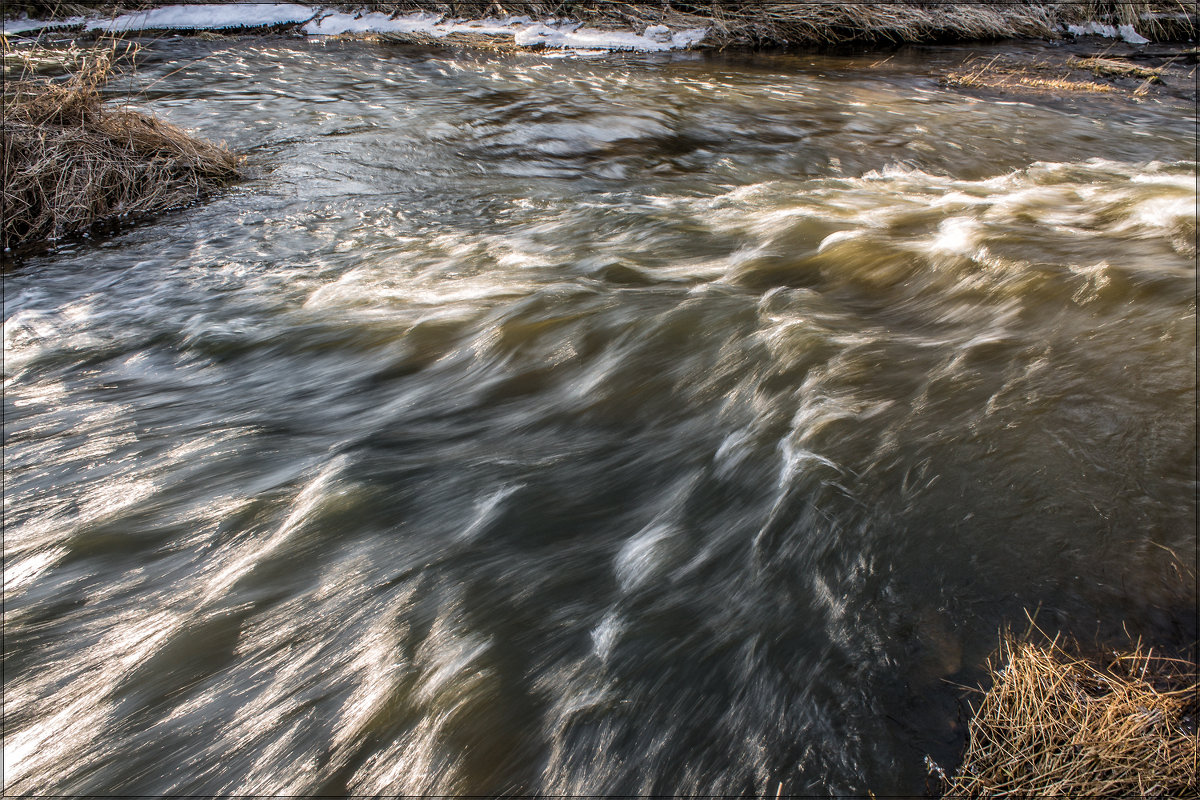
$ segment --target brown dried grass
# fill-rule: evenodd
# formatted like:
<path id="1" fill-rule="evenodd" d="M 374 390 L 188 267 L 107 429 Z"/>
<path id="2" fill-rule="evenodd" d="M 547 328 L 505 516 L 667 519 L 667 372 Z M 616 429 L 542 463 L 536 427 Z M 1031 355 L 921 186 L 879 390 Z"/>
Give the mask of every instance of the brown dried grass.
<path id="1" fill-rule="evenodd" d="M 1154 31 L 1157 17 L 1195 11 L 1188 0 L 1075 0 L 1071 2 L 1045 2 L 1041 0 L 967 0 L 963 2 L 930 2 L 926 0 L 883 0 L 866 3 L 839 3 L 826 0 L 604 0 L 385 0 L 343 4 L 383 11 L 433 10 L 454 16 L 482 16 L 507 13 L 540 16 L 561 16 L 617 22 L 669 22 L 670 16 L 716 20 L 713 43 L 743 42 L 828 44 L 860 40 L 910 42 L 940 39 L 989 39 L 1025 36 L 1056 36 L 1059 22 L 1106 21 Z"/>
<path id="2" fill-rule="evenodd" d="M 881 42 L 912 42 L 942 40 L 993 39 L 1024 36 L 1054 37 L 1057 18 L 1053 4 L 976 1 L 955 3 L 931 3 L 902 0 L 847 4 L 840 3 L 755 0 L 694 0 L 690 2 L 628 2 L 624 0 L 537 1 L 507 0 L 402 0 L 398 1 L 355 4 L 381 11 L 433 10 L 455 16 L 482 16 L 492 14 L 526 14 L 534 17 L 555 16 L 576 18 L 590 23 L 640 27 L 652 24 L 709 27 L 707 45 L 831 45 L 858 41 Z"/>
<path id="3" fill-rule="evenodd" d="M 1151 83 L 1162 83 L 1162 68 L 1150 68 L 1142 67 L 1121 59 L 1097 57 L 1088 57 L 1084 58 L 1072 58 L 1067 61 L 1070 66 L 1088 70 L 1099 76 L 1110 77 L 1129 77 L 1143 79 Z"/>
<path id="4" fill-rule="evenodd" d="M 240 159 L 223 146 L 193 137 L 181 129 L 147 114 L 103 103 L 100 92 L 122 51 L 110 43 L 64 59 L 70 74 L 65 80 L 43 76 L 26 69 L 19 77 L 5 76 L 0 154 L 0 212 L 0 248 L 11 249 L 28 243 L 50 241 L 114 218 L 148 214 L 185 205 L 240 177 Z"/>
<path id="5" fill-rule="evenodd" d="M 982 798 L 1023 797 L 1196 797 L 1200 792 L 1197 722 L 1200 714 L 1200 692 L 1195 663 L 1155 655 L 1137 644 L 1130 653 L 1114 654 L 1106 665 L 1069 654 L 1056 638 L 1041 644 L 1007 637 L 991 665 L 993 682 L 969 724 L 967 750 L 957 775 L 944 787 L 946 797 Z"/>
<path id="6" fill-rule="evenodd" d="M 1033 60 L 1011 57 L 1001 53 L 988 60 L 970 58 L 958 68 L 943 75 L 938 79 L 944 86 L 968 89 L 986 89 L 1009 93 L 1044 95 L 1061 95 L 1097 93 L 1118 94 L 1138 98 L 1146 96 L 1153 86 L 1164 86 L 1163 75 L 1176 58 L 1169 59 L 1161 66 L 1152 68 L 1142 67 L 1120 58 L 1091 57 L 1081 58 L 1074 56 Z M 1091 77 L 1101 77 L 1104 82 L 1097 82 Z M 1183 77 L 1181 72 L 1174 77 Z"/>
<path id="7" fill-rule="evenodd" d="M 815 44 L 828 45 L 859 41 L 874 42 L 912 42 L 1054 36 L 1055 15 L 1048 6 L 983 2 L 920 4 L 902 2 L 858 4 L 764 2 L 760 3 L 740 3 L 731 8 L 714 4 L 713 13 L 716 23 L 712 38 L 720 44 L 744 41 L 767 44 Z"/>
<path id="8" fill-rule="evenodd" d="M 1118 91 L 1115 86 L 1084 80 L 1073 80 L 1068 77 L 1051 75 L 1042 65 L 1024 65 L 1020 66 L 996 65 L 996 58 L 990 61 L 978 63 L 970 68 L 950 72 L 940 80 L 944 85 L 961 88 L 1065 94 L 1086 93 L 1112 93 Z M 1047 75 L 1038 75 L 1044 71 Z"/>
<path id="9" fill-rule="evenodd" d="M 1176 38 L 1188 38 L 1195 35 L 1196 4 L 1190 0 L 1082 0 L 1060 3 L 1057 11 L 1065 22 L 1099 21 L 1115 25 L 1129 24 L 1141 33 L 1153 39 Z"/>

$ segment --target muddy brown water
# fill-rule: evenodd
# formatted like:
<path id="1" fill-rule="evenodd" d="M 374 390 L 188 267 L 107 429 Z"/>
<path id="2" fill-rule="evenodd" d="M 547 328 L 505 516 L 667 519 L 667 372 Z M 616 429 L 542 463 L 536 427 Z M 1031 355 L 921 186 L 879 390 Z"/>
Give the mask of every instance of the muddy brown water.
<path id="1" fill-rule="evenodd" d="M 1107 644 L 1129 633 L 1172 647 L 1194 640 L 1196 378 L 1194 109 L 1183 96 L 985 96 L 942 87 L 936 73 L 989 48 L 928 48 L 881 55 L 496 55 L 278 38 L 219 42 L 167 38 L 148 44 L 135 85 L 158 114 L 249 152 L 256 179 L 206 204 L 20 260 L 5 276 L 5 791 L 16 794 L 766 794 L 919 794 L 927 755 L 950 769 L 962 744 L 961 684 L 974 684 L 1001 628 L 1037 608 L 1039 625 Z"/>

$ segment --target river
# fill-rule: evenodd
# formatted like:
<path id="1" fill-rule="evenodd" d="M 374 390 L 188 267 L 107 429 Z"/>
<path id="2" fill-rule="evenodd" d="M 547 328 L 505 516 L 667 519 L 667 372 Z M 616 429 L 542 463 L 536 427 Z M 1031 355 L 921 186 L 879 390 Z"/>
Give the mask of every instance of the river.
<path id="1" fill-rule="evenodd" d="M 248 153 L 254 179 L 208 203 L 22 259 L 4 277 L 6 792 L 38 794 L 905 794 L 923 791 L 926 756 L 951 769 L 963 742 L 965 705 L 1003 626 L 1039 626 L 1110 644 L 1128 633 L 1170 647 L 1194 638 L 1196 331 L 1194 108 L 1177 97 L 987 96 L 941 86 L 931 68 L 963 60 L 967 48 L 925 48 L 882 54 L 502 54 L 271 37 L 233 42 L 170 38 L 148 43 L 132 85 L 155 113 Z"/>

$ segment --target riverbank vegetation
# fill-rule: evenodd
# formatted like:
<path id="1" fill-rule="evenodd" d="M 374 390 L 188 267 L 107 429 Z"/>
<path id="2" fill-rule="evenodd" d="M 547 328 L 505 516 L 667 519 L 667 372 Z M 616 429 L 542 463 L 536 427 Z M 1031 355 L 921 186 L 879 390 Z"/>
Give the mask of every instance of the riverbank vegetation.
<path id="1" fill-rule="evenodd" d="M 828 45 L 855 42 L 898 43 L 1015 38 L 1060 38 L 1072 24 L 1097 23 L 1122 27 L 1155 39 L 1185 39 L 1196 35 L 1194 6 L 1182 0 L 1133 1 L 1093 0 L 1060 3 L 1031 0 L 1024 2 L 981 0 L 953 3 L 933 3 L 908 0 L 851 4 L 760 0 L 663 0 L 659 2 L 615 0 L 396 0 L 392 2 L 316 2 L 312 0 L 292 0 L 301 4 L 354 11 L 370 11 L 398 14 L 425 11 L 460 18 L 526 15 L 536 19 L 567 18 L 591 24 L 639 29 L 660 24 L 682 28 L 701 26 L 707 29 L 704 46 L 749 46 Z M 19 0 L 8 4 L 8 14 L 47 18 L 99 13 L 112 14 L 164 6 L 172 3 L 129 0 L 92 4 L 55 0 Z"/>
<path id="2" fill-rule="evenodd" d="M 5 250 L 86 230 L 96 223 L 183 206 L 240 177 L 239 158 L 222 145 L 199 139 L 151 115 L 103 102 L 101 92 L 122 57 L 130 55 L 132 45 L 111 43 L 87 48 L 4 50 L 3 133 L 0 143 L 0 173 L 3 181 L 0 247 Z M 38 66 L 54 65 L 57 75 L 45 75 Z"/>
<path id="3" fill-rule="evenodd" d="M 1194 797 L 1200 794 L 1200 759 L 1199 752 L 1200 692 L 1195 663 L 1157 655 L 1138 644 L 1125 654 L 1113 654 L 1106 663 L 1072 654 L 1075 650 L 1056 639 L 1039 642 L 1007 638 L 991 666 L 993 682 L 969 723 L 967 749 L 959 772 L 944 784 L 946 798 L 1055 797 Z"/>

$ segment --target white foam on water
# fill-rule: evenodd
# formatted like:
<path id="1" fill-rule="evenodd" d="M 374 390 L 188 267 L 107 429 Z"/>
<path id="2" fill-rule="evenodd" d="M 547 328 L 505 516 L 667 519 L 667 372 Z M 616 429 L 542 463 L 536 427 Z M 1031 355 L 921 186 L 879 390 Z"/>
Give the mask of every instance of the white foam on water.
<path id="1" fill-rule="evenodd" d="M 952 217 L 942 221 L 939 225 L 937 232 L 932 239 L 929 246 L 931 251 L 941 253 L 964 255 L 972 254 L 979 246 L 981 230 L 978 222 L 970 218 L 958 217 Z"/>
<path id="2" fill-rule="evenodd" d="M 675 530 L 670 524 L 654 523 L 641 530 L 623 545 L 615 560 L 615 570 L 621 590 L 627 593 L 644 584 L 657 570 L 662 561 L 663 545 Z"/>
<path id="3" fill-rule="evenodd" d="M 716 474 L 721 477 L 727 477 L 733 473 L 741 463 L 754 454 L 753 429 L 743 428 L 734 431 L 726 436 L 713 456 Z"/>
<path id="4" fill-rule="evenodd" d="M 823 239 L 818 246 L 817 252 L 821 253 L 840 242 L 859 238 L 864 235 L 864 231 L 856 229 L 848 230 L 836 231 L 830 234 Z"/>
<path id="5" fill-rule="evenodd" d="M 1195 197 L 1160 197 L 1145 198 L 1136 203 L 1129 216 L 1130 221 L 1148 228 L 1167 228 L 1195 218 Z"/>
<path id="6" fill-rule="evenodd" d="M 616 611 L 609 611 L 591 632 L 591 636 L 593 643 L 593 651 L 602 661 L 607 660 L 617 639 L 625 626 Z"/>

